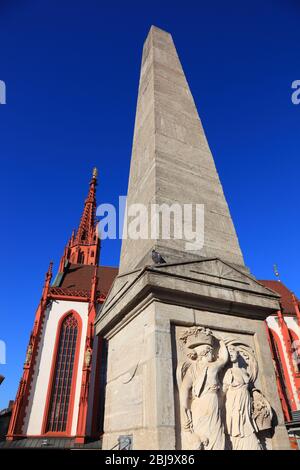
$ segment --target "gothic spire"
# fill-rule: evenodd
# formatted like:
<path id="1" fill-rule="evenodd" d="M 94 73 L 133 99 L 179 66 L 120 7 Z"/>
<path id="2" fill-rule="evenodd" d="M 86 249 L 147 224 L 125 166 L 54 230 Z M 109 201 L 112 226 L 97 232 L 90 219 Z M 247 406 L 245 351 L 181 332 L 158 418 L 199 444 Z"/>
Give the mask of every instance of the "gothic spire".
<path id="1" fill-rule="evenodd" d="M 98 173 L 97 168 L 93 168 L 92 178 L 90 183 L 88 195 L 85 201 L 84 207 L 79 226 L 75 239 L 76 243 L 85 243 L 93 240 L 95 232 L 95 224 L 96 202 L 96 193 L 97 179 Z"/>
<path id="2" fill-rule="evenodd" d="M 66 247 L 60 263 L 59 272 L 63 272 L 66 261 L 75 264 L 98 265 L 100 246 L 100 241 L 97 234 L 96 213 L 96 190 L 98 175 L 98 169 L 94 167 L 91 180 L 89 184 L 89 189 L 87 197 L 85 200 L 84 206 L 77 231 L 73 230 L 71 237 Z"/>

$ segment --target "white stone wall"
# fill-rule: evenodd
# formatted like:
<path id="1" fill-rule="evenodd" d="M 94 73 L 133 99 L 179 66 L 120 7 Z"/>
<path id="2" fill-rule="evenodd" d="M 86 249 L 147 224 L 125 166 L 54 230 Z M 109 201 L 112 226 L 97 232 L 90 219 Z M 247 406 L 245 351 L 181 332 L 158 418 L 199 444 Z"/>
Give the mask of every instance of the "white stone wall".
<path id="1" fill-rule="evenodd" d="M 293 317 L 285 316 L 284 318 L 287 325 L 289 329 L 293 331 L 298 337 L 299 339 L 300 337 L 300 328 L 297 321 L 297 318 Z"/>
<path id="2" fill-rule="evenodd" d="M 87 329 L 88 311 L 88 302 L 59 301 L 54 301 L 45 313 L 45 320 L 43 326 L 41 339 L 31 389 L 31 393 L 24 423 L 23 432 L 27 435 L 33 436 L 41 434 L 46 400 L 51 368 L 52 363 L 58 324 L 60 320 L 65 314 L 71 310 L 76 311 L 80 316 L 82 323 L 80 350 L 77 377 L 71 433 L 75 436 L 76 432 L 79 405 L 80 391 L 84 353 L 84 349 Z"/>

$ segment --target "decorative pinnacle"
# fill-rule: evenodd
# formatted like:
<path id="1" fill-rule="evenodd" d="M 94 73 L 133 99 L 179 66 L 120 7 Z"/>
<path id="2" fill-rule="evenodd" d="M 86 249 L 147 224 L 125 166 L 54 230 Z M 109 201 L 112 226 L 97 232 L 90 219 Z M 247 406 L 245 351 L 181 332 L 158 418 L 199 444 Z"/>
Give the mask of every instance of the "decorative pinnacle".
<path id="1" fill-rule="evenodd" d="M 50 261 L 47 274 L 50 275 L 52 275 L 53 263 L 53 261 Z"/>

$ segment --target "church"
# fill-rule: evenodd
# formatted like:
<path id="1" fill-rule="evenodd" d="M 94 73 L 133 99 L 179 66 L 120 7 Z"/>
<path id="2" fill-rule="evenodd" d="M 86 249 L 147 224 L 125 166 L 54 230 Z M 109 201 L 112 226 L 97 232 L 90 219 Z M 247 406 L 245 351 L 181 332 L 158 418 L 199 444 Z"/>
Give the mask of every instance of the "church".
<path id="1" fill-rule="evenodd" d="M 127 207 L 139 203 L 145 206 L 188 203 L 203 205 L 205 210 L 203 247 L 189 251 L 183 239 L 165 237 L 159 232 L 155 240 L 123 238 L 119 268 L 99 265 L 100 248 L 96 216 L 97 169 L 93 170 L 79 224 L 65 247 L 56 274 L 50 262 L 35 317 L 25 357 L 23 372 L 13 407 L 4 447 L 23 447 L 129 449 L 270 450 L 300 448 L 300 363 L 299 359 L 300 301 L 280 280 L 257 280 L 246 266 L 215 164 L 190 90 L 170 34 L 152 25 L 143 48 L 127 200 Z"/>

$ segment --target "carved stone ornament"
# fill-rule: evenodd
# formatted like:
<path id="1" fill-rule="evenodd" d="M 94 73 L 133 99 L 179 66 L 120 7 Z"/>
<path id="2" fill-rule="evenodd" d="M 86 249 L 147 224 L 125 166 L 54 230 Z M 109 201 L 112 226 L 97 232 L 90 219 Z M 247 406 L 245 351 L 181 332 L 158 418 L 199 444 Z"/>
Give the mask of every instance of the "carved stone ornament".
<path id="1" fill-rule="evenodd" d="M 91 348 L 87 348 L 85 352 L 85 365 L 86 367 L 90 367 L 92 355 L 92 351 Z"/>
<path id="2" fill-rule="evenodd" d="M 231 449 L 236 450 L 262 450 L 263 446 L 260 440 L 259 432 L 272 428 L 272 409 L 266 398 L 255 386 L 258 373 L 258 366 L 254 352 L 249 346 L 238 339 L 222 339 L 218 337 L 210 330 L 200 326 L 188 328 L 181 336 L 179 340 L 181 348 L 184 352 L 185 360 L 177 365 L 177 379 L 183 423 L 182 441 L 184 449 L 215 450 Z"/>
<path id="3" fill-rule="evenodd" d="M 25 363 L 25 365 L 28 365 L 30 363 L 32 355 L 33 349 L 32 345 L 30 344 L 29 344 L 26 352 Z"/>

